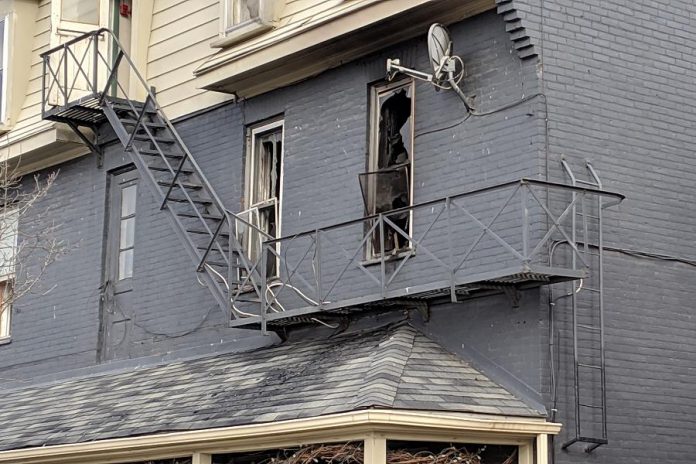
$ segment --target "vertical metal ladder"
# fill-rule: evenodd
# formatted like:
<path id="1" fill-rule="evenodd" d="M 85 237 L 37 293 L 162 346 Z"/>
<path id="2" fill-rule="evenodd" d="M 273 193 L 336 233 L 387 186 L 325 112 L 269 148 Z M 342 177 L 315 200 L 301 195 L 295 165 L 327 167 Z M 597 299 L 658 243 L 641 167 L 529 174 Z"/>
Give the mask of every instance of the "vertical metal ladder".
<path id="1" fill-rule="evenodd" d="M 194 262 L 199 281 L 208 287 L 229 320 L 246 314 L 237 311 L 231 301 L 232 292 L 238 290 L 240 275 L 247 276 L 243 284 L 258 294 L 260 290 L 254 282 L 255 269 L 251 266 L 238 239 L 238 228 L 244 227 L 247 232 L 253 226 L 227 210 L 180 136 L 157 102 L 153 90 L 143 78 L 114 34 L 109 29 L 101 29 L 83 35 L 43 53 L 42 112 L 44 119 L 67 123 L 95 151 L 100 150 L 80 132 L 79 127 L 84 126 L 97 130 L 101 123 L 108 122 L 168 218 L 181 241 L 184 249 Z M 128 75 L 137 81 L 145 98 L 144 103 L 129 97 L 128 91 L 119 80 L 119 75 Z"/>
<path id="2" fill-rule="evenodd" d="M 574 437 L 563 444 L 561 449 L 566 449 L 576 443 L 586 443 L 585 451 L 589 453 L 603 445 L 608 444 L 607 425 L 606 382 L 603 281 L 603 210 L 607 205 L 602 204 L 602 198 L 598 196 L 595 201 L 587 202 L 584 198 L 572 213 L 572 238 L 589 269 L 587 278 L 574 282 L 570 297 L 572 310 L 573 358 L 573 385 L 575 409 L 574 426 Z M 602 190 L 601 180 L 590 162 L 585 163 L 590 180 L 577 179 L 565 159 L 561 165 L 574 186 L 582 185 Z M 583 237 L 584 243 L 578 243 L 578 236 Z"/>

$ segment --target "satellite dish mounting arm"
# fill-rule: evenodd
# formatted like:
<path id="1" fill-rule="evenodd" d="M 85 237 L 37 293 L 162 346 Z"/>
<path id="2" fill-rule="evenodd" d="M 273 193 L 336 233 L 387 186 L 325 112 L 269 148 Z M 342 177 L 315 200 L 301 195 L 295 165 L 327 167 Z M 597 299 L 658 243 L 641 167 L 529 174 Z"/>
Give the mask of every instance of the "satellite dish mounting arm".
<path id="1" fill-rule="evenodd" d="M 434 70 L 434 75 L 401 66 L 400 59 L 387 59 L 387 79 L 391 82 L 399 72 L 414 78 L 432 83 L 437 89 L 453 89 L 465 105 L 467 112 L 474 112 L 469 99 L 463 92 L 458 85 L 464 73 L 464 66 L 461 58 L 452 54 L 453 45 L 448 31 L 442 24 L 432 24 L 428 33 L 428 48 L 430 60 Z M 457 61 L 461 66 L 460 74 L 456 75 Z"/>
<path id="2" fill-rule="evenodd" d="M 429 82 L 433 82 L 433 76 L 430 74 L 401 66 L 399 59 L 387 59 L 387 80 L 391 81 L 399 73 L 404 74 L 417 79 Z"/>

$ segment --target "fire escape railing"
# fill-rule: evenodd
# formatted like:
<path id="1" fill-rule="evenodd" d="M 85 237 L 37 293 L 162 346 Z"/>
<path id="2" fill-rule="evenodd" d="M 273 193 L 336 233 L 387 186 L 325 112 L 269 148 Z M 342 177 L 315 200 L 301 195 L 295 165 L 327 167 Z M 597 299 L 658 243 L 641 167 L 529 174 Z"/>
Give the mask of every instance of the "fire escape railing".
<path id="1" fill-rule="evenodd" d="M 161 209 L 166 211 L 203 281 L 230 319 L 239 316 L 231 302 L 231 293 L 239 284 L 238 280 L 242 274 L 248 277 L 245 289 L 261 294 L 253 264 L 247 259 L 242 245 L 237 239 L 240 227 L 253 231 L 265 240 L 271 238 L 256 226 L 235 215 L 226 208 L 159 104 L 153 90 L 144 79 L 118 39 L 109 29 L 103 28 L 79 36 L 41 54 L 43 62 L 42 94 L 42 118 L 65 123 L 96 153 L 102 151 L 79 127 L 89 127 L 96 132 L 99 125 L 108 121 L 158 201 Z M 135 87 L 137 95 L 131 95 Z"/>
<path id="2" fill-rule="evenodd" d="M 621 194 L 600 190 L 529 179 L 521 179 L 338 224 L 264 242 L 258 258 L 253 265 L 261 280 L 259 286 L 264 290 L 257 305 L 246 305 L 245 313 L 255 316 L 238 319 L 239 324 L 257 323 L 265 329 L 267 323 L 280 323 L 287 318 L 307 318 L 314 313 L 327 314 L 388 299 L 449 295 L 454 302 L 459 295 L 483 289 L 500 289 L 584 278 L 588 265 L 576 244 L 588 234 L 586 224 L 578 223 L 576 232 L 569 230 L 576 223 L 572 217 L 576 209 L 582 210 L 590 199 L 600 197 L 603 209 L 617 204 L 624 198 Z M 548 249 L 556 240 L 565 240 L 570 244 L 568 256 L 555 260 L 563 263 L 552 268 L 548 264 Z M 245 297 L 241 288 L 233 296 L 233 303 Z M 396 237 L 403 245 L 399 250 L 392 245 Z"/>

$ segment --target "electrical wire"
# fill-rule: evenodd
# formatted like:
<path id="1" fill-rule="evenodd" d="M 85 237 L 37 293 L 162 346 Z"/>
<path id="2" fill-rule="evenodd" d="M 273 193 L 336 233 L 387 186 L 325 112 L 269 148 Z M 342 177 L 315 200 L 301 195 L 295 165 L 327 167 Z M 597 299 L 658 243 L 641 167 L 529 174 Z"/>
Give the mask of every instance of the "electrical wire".
<path id="1" fill-rule="evenodd" d="M 602 247 L 604 251 L 609 251 L 639 258 L 646 259 L 651 259 L 669 262 L 675 262 L 696 267 L 696 259 L 694 258 L 662 254 L 657 252 L 638 250 L 607 246 L 606 245 Z M 598 245 L 589 243 L 586 245 L 593 248 L 598 248 Z M 576 242 L 580 245 L 585 245 L 585 242 Z M 564 243 L 564 241 L 558 243 Z"/>
<path id="2" fill-rule="evenodd" d="M 113 282 L 107 281 L 102 287 L 102 298 L 105 305 L 105 309 L 111 314 L 119 313 L 125 320 L 130 320 L 132 324 L 150 335 L 168 338 L 180 338 L 191 334 L 199 330 L 209 318 L 213 311 L 218 305 L 213 305 L 201 320 L 193 327 L 184 331 L 175 333 L 160 331 L 152 329 L 138 322 L 135 313 L 129 314 L 123 309 L 116 299 L 113 290 Z M 114 346 L 118 346 L 124 342 L 126 334 L 125 330 L 122 339 Z"/>
<path id="3" fill-rule="evenodd" d="M 414 135 L 414 139 L 427 135 L 452 129 L 462 124 L 472 117 L 482 117 L 492 115 L 515 107 L 541 96 L 545 97 L 544 93 L 535 93 L 514 102 L 509 103 L 494 109 L 483 112 L 473 110 L 461 119 L 455 123 L 442 127 L 421 132 Z"/>

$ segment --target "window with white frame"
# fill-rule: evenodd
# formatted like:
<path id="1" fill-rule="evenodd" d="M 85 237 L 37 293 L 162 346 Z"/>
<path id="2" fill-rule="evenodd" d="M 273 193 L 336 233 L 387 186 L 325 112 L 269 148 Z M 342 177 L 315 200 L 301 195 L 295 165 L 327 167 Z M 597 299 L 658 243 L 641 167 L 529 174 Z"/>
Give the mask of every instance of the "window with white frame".
<path id="1" fill-rule="evenodd" d="M 11 307 L 12 293 L 15 274 L 15 264 L 17 248 L 17 235 L 19 214 L 15 210 L 7 209 L 0 214 L 0 340 L 9 338 L 10 334 Z"/>
<path id="2" fill-rule="evenodd" d="M 251 226 L 246 229 L 242 237 L 242 241 L 247 251 L 250 260 L 253 264 L 261 258 L 261 243 L 269 237 L 279 238 L 280 230 L 280 208 L 282 177 L 283 135 L 283 120 L 279 120 L 249 128 L 247 136 L 247 151 L 245 167 L 245 210 L 240 214 L 241 218 L 248 222 Z M 277 275 L 276 257 L 269 251 L 267 262 L 266 273 L 268 278 Z"/>
<path id="3" fill-rule="evenodd" d="M 6 16 L 0 18 L 0 122 L 5 120 L 7 100 L 7 67 L 9 55 L 9 45 L 8 40 L 9 36 L 8 32 L 9 28 L 9 18 Z"/>
<path id="4" fill-rule="evenodd" d="M 100 22 L 100 0 L 61 0 L 60 10 L 61 20 L 71 22 L 85 24 L 98 25 Z"/>
<path id="5" fill-rule="evenodd" d="M 388 212 L 412 206 L 413 154 L 414 112 L 414 83 L 410 79 L 392 83 L 376 85 L 371 88 L 370 97 L 370 134 L 367 167 L 367 172 L 360 176 L 360 181 L 366 216 L 388 213 L 384 215 L 394 226 L 386 224 L 383 241 L 379 227 L 375 228 L 368 246 L 366 255 L 368 259 L 380 256 L 382 249 L 386 253 L 393 253 L 409 249 L 411 244 L 404 235 L 411 236 L 411 211 L 402 211 Z"/>
<path id="6" fill-rule="evenodd" d="M 221 32 L 224 37 L 223 44 L 213 45 L 216 46 L 224 46 L 268 30 L 272 28 L 274 23 L 278 18 L 280 9 L 286 0 L 221 0 Z"/>
<path id="7" fill-rule="evenodd" d="M 226 30 L 229 30 L 246 22 L 259 18 L 261 0 L 225 0 L 225 22 Z"/>

